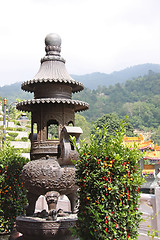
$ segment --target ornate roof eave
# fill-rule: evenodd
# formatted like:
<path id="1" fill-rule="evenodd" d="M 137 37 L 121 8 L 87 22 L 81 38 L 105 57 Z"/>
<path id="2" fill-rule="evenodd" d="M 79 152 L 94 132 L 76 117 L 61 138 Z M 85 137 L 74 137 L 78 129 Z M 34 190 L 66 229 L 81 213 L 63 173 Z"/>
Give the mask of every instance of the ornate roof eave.
<path id="1" fill-rule="evenodd" d="M 31 111 L 33 106 L 33 105 L 40 104 L 63 104 L 74 105 L 75 107 L 75 112 L 78 112 L 86 110 L 89 108 L 89 104 L 85 102 L 76 100 L 67 99 L 51 98 L 42 98 L 40 99 L 35 99 L 23 101 L 17 104 L 16 107 L 18 110 L 27 111 Z"/>
<path id="2" fill-rule="evenodd" d="M 51 79 L 49 78 L 45 79 L 47 78 L 44 78 L 40 79 L 34 79 L 24 82 L 23 82 L 21 86 L 22 90 L 30 92 L 34 92 L 35 84 L 40 83 L 59 83 L 71 85 L 72 89 L 73 94 L 74 93 L 82 91 L 84 88 L 83 84 L 79 82 L 69 79 L 63 79 L 57 78 Z"/>

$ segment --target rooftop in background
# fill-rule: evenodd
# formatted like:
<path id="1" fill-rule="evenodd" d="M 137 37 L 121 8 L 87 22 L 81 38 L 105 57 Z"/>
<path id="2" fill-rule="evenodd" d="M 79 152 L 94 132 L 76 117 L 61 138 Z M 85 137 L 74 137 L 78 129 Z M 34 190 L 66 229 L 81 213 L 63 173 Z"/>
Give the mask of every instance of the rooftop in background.
<path id="1" fill-rule="evenodd" d="M 142 151 L 145 151 L 144 156 L 144 160 L 151 160 L 152 163 L 154 163 L 158 161 L 160 161 L 160 145 L 159 147 L 156 143 L 154 146 L 154 143 L 150 141 L 152 140 L 145 141 L 143 136 L 141 133 L 139 137 L 128 137 L 124 136 L 123 141 L 124 145 L 130 148 L 131 149 L 135 147 Z"/>
<path id="2" fill-rule="evenodd" d="M 154 148 L 154 144 L 150 141 L 152 140 L 145 141 L 143 135 L 141 134 L 140 133 L 139 137 L 130 137 L 124 136 L 123 141 L 123 142 L 125 145 L 126 146 L 130 148 L 132 148 L 136 147 L 140 150 L 144 150 L 148 149 L 153 150 Z"/>

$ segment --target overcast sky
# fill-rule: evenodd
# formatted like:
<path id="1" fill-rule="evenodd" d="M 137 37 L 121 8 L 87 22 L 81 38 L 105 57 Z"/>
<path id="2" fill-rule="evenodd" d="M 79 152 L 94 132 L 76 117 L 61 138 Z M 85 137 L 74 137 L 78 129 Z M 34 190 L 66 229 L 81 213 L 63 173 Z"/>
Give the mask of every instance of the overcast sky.
<path id="1" fill-rule="evenodd" d="M 53 32 L 59 34 L 62 39 L 62 49 L 61 53 L 62 57 L 66 59 L 66 67 L 69 73 L 80 75 L 95 72 L 109 73 L 121 70 L 127 67 L 145 63 L 155 63 L 160 64 L 160 0 L 0 0 L 0 86 L 19 81 L 24 81 L 32 79 L 39 69 L 40 63 L 40 59 L 45 55 L 44 44 L 44 39 L 47 34 Z"/>

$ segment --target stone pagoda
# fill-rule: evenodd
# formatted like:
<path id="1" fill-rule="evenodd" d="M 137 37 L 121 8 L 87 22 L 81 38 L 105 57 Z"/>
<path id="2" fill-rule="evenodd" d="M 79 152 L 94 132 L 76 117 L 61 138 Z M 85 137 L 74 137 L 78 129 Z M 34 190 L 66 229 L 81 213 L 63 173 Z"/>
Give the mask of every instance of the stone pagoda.
<path id="1" fill-rule="evenodd" d="M 76 194 L 77 188 L 75 184 L 75 168 L 72 161 L 77 159 L 78 155 L 74 147 L 70 141 L 70 135 L 75 136 L 77 144 L 82 130 L 78 127 L 74 127 L 75 117 L 75 112 L 83 111 L 88 109 L 88 104 L 82 101 L 72 100 L 72 93 L 78 92 L 83 90 L 83 85 L 71 78 L 65 67 L 65 60 L 60 56 L 61 48 L 61 39 L 57 34 L 51 33 L 46 36 L 45 41 L 45 46 L 46 55 L 41 60 L 41 65 L 39 71 L 32 80 L 27 81 L 22 84 L 22 90 L 34 93 L 34 99 L 21 102 L 17 104 L 17 109 L 24 111 L 31 112 L 31 132 L 30 136 L 31 144 L 31 152 L 30 150 L 31 161 L 24 166 L 22 173 L 23 182 L 28 191 L 27 197 L 29 204 L 26 211 L 26 216 L 16 218 L 17 230 L 23 234 L 25 239 L 71 239 L 68 228 L 75 223 L 75 217 L 73 217 L 76 211 Z M 72 214 L 67 217 L 62 208 L 59 213 L 56 207 L 59 195 L 65 195 L 70 199 Z M 35 213 L 35 205 L 37 200 L 40 195 L 45 195 L 48 206 L 48 212 L 42 214 L 43 218 L 37 217 Z"/>

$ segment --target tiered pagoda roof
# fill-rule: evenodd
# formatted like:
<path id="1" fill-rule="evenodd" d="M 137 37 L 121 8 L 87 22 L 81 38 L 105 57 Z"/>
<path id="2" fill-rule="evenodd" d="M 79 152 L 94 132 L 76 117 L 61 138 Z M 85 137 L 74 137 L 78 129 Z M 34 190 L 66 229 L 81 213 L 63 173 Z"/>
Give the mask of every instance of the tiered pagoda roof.
<path id="1" fill-rule="evenodd" d="M 21 88 L 25 91 L 34 92 L 34 99 L 21 102 L 17 104 L 17 109 L 25 111 L 31 111 L 32 107 L 38 104 L 59 104 L 63 103 L 64 104 L 73 105 L 75 112 L 80 111 L 86 110 L 90 107 L 87 103 L 80 101 L 71 99 L 73 93 L 78 92 L 83 90 L 84 88 L 83 84 L 71 78 L 67 71 L 65 67 L 65 60 L 60 56 L 61 46 L 61 38 L 56 33 L 51 33 L 46 36 L 45 40 L 46 48 L 45 46 L 46 53 L 45 57 L 41 59 L 41 64 L 40 68 L 38 72 L 32 80 L 27 81 L 22 84 Z M 54 88 L 57 89 L 57 85 L 63 87 L 61 88 L 67 87 L 67 94 L 62 94 L 66 91 L 61 90 L 61 92 L 57 95 L 57 90 L 55 95 Z M 39 89 L 41 93 L 43 89 L 43 94 L 38 94 Z M 50 88 L 50 94 L 48 98 L 48 92 Z M 53 89 L 53 93 L 51 93 L 52 88 Z"/>

